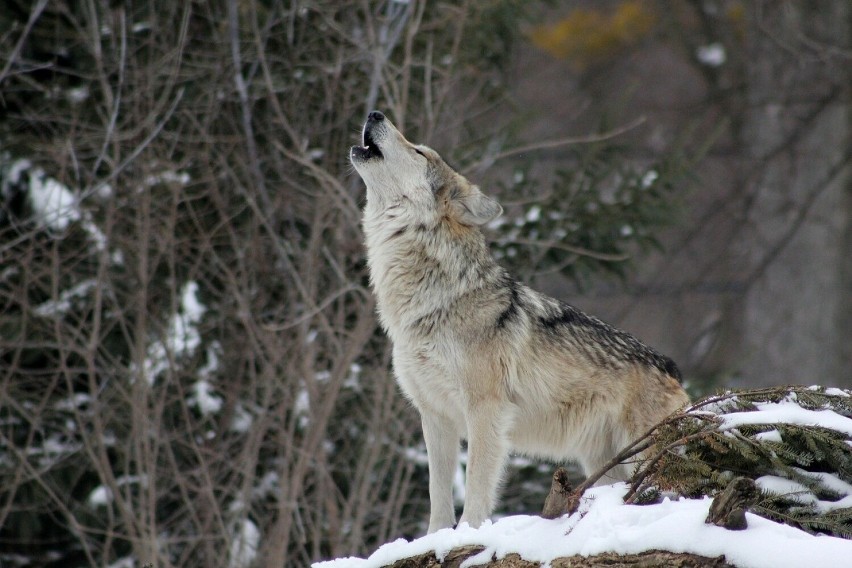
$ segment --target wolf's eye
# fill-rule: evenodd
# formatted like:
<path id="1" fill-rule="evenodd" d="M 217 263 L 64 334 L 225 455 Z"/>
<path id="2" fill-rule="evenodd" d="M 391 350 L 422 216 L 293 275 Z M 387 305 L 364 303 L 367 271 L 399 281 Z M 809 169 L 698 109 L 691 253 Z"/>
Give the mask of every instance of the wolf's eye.
<path id="1" fill-rule="evenodd" d="M 424 157 L 426 157 L 424 152 L 415 147 L 416 148 L 413 148 L 416 153 Z"/>

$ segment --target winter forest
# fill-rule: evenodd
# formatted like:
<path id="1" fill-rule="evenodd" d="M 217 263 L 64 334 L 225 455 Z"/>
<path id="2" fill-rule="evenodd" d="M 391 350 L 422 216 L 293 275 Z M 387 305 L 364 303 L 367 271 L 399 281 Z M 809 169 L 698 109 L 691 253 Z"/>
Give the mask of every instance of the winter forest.
<path id="1" fill-rule="evenodd" d="M 423 536 L 429 518 L 428 473 L 419 417 L 394 382 L 390 346 L 377 321 L 360 226 L 365 187 L 347 160 L 369 110 L 382 110 L 411 140 L 428 144 L 505 208 L 485 231 L 495 257 L 523 281 L 634 334 L 676 360 L 693 400 L 734 388 L 764 388 L 765 398 L 720 396 L 711 409 L 720 415 L 801 403 L 801 411 L 837 413 L 816 430 L 787 408 L 774 429 L 746 419 L 683 420 L 661 436 L 674 448 L 682 438 L 701 444 L 661 460 L 671 465 L 637 484 L 634 501 L 655 500 L 659 486 L 696 496 L 725 488 L 728 473 L 760 462 L 758 515 L 822 538 L 852 538 L 852 403 L 852 137 L 852 4 L 843 0 L 463 0 L 456 2 L 420 0 L 5 0 L 0 10 L 0 567 L 303 567 L 320 560 L 370 554 L 386 541 Z M 499 515 L 540 512 L 555 466 L 516 456 L 509 463 Z M 458 469 L 455 498 L 464 499 L 464 470 Z M 735 436 L 707 430 L 709 423 L 736 429 Z M 776 385 L 821 386 L 773 391 Z"/>

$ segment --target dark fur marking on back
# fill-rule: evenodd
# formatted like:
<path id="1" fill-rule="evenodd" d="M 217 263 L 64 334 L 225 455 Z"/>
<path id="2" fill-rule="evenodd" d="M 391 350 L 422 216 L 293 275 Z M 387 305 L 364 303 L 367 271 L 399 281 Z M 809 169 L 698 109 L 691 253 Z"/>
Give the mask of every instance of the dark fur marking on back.
<path id="1" fill-rule="evenodd" d="M 541 317 L 540 322 L 543 328 L 547 330 L 552 330 L 557 327 L 564 325 L 570 325 L 574 324 L 585 325 L 589 325 L 590 321 L 583 321 L 583 314 L 569 305 L 562 305 L 561 309 L 558 313 L 552 314 L 547 317 Z"/>
<path id="2" fill-rule="evenodd" d="M 663 360 L 663 365 L 666 373 L 670 376 L 676 379 L 679 383 L 682 382 L 682 376 L 680 371 L 678 367 L 674 361 L 670 358 L 665 356 L 661 356 Z"/>
<path id="3" fill-rule="evenodd" d="M 510 291 L 509 302 L 506 308 L 501 312 L 496 321 L 495 326 L 498 328 L 504 328 L 511 319 L 517 316 L 519 312 L 519 297 L 518 284 L 512 280 L 509 284 Z"/>
<path id="4" fill-rule="evenodd" d="M 598 348 L 584 349 L 587 356 L 602 367 L 615 367 L 619 363 L 636 363 L 654 368 L 681 382 L 682 378 L 680 371 L 674 361 L 646 345 L 630 334 L 614 327 L 596 318 L 587 315 L 578 309 L 568 304 L 560 303 L 559 309 L 539 318 L 540 325 L 555 335 L 558 328 L 566 328 L 571 335 L 581 339 L 573 344 L 577 346 L 594 345 Z"/>

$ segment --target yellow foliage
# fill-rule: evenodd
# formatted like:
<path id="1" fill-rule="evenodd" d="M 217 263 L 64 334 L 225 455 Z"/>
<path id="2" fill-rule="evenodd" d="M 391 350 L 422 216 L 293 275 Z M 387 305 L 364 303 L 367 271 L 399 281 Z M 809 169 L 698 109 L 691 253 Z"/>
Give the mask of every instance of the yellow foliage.
<path id="1" fill-rule="evenodd" d="M 740 24 L 744 22 L 746 17 L 746 12 L 745 7 L 742 2 L 735 2 L 730 6 L 729 6 L 726 12 L 726 15 L 731 22 L 736 24 Z"/>
<path id="2" fill-rule="evenodd" d="M 635 43 L 647 35 L 655 23 L 655 16 L 645 2 L 638 0 L 627 0 L 620 3 L 610 15 L 595 9 L 574 9 L 566 17 L 555 23 L 538 26 L 531 31 L 530 38 L 536 46 L 559 58 L 566 59 L 581 69 L 587 67 L 590 63 L 609 57 L 624 47 Z"/>
<path id="3" fill-rule="evenodd" d="M 746 8 L 742 2 L 735 2 L 726 10 L 726 17 L 733 27 L 736 35 L 739 40 L 743 40 L 746 35 L 747 18 L 746 17 Z"/>

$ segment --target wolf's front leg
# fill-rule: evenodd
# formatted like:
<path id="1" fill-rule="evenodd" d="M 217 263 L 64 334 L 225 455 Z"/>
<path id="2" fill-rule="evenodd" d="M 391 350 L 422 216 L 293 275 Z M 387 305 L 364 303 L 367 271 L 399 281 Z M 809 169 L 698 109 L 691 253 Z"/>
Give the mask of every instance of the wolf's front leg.
<path id="1" fill-rule="evenodd" d="M 454 474 L 457 467 L 460 436 L 454 424 L 448 419 L 439 415 L 421 411 L 422 427 L 427 450 L 429 471 L 430 519 L 428 532 L 431 533 L 442 528 L 451 527 L 455 524 L 455 514 L 452 490 Z"/>
<path id="2" fill-rule="evenodd" d="M 468 414 L 468 457 L 465 506 L 460 522 L 467 522 L 473 527 L 477 527 L 490 516 L 496 504 L 498 489 L 502 478 L 504 465 L 509 452 L 508 433 L 512 418 L 506 409 L 496 401 L 478 401 Z"/>

